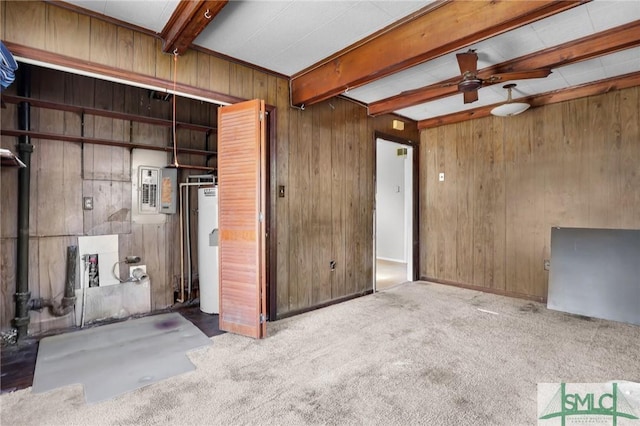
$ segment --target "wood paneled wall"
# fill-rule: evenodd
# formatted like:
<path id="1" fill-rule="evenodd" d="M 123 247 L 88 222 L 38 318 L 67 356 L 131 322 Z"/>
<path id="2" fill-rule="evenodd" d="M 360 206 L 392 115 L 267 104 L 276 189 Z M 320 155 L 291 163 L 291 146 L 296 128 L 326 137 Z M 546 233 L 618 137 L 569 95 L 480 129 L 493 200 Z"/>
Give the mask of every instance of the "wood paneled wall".
<path id="1" fill-rule="evenodd" d="M 368 118 L 364 107 L 336 98 L 301 110 L 290 108 L 288 80 L 204 53 L 190 50 L 178 59 L 177 81 L 196 87 L 246 99 L 260 98 L 276 109 L 275 149 L 277 158 L 270 164 L 275 185 L 285 185 L 285 198 L 276 198 L 271 216 L 275 220 L 277 236 L 276 269 L 278 316 L 304 310 L 325 302 L 366 291 L 372 284 L 373 247 L 372 243 L 373 209 L 374 130 L 413 140 L 419 138 L 415 123 L 408 123 L 402 132 L 392 130 L 392 117 Z M 172 56 L 161 53 L 161 41 L 151 36 L 124 28 L 44 2 L 6 1 L 0 5 L 3 40 L 117 68 L 138 74 L 165 79 L 168 87 L 173 77 Z M 110 150 L 109 165 L 93 161 L 93 179 L 79 180 L 80 169 L 69 167 L 75 183 L 73 204 L 61 206 L 59 201 L 51 200 L 52 207 L 70 209 L 82 224 L 69 239 L 97 230 L 121 232 L 121 253 L 137 253 L 149 241 L 154 241 L 153 250 L 145 250 L 143 256 L 152 269 L 152 280 L 160 285 L 153 290 L 152 307 L 157 310 L 173 303 L 173 288 L 179 273 L 178 236 L 174 218 L 172 226 L 126 224 L 126 220 L 104 225 L 104 217 L 82 215 L 80 194 L 85 190 L 99 191 L 103 182 L 111 182 L 109 200 L 118 199 L 114 193 L 126 192 L 131 179 L 126 176 L 126 158 Z M 3 313 L 1 327 L 7 327 L 14 311 L 12 293 L 15 279 L 14 234 L 2 232 L 2 297 Z M 102 108 L 125 108 L 127 112 L 139 113 L 145 106 L 122 97 L 111 88 L 94 92 L 93 103 Z M 117 119 L 97 122 L 95 118 L 91 130 L 115 138 L 130 139 Z M 197 122 L 210 116 L 208 111 L 191 104 L 178 106 L 178 120 Z M 146 125 L 133 123 L 132 133 L 167 143 L 167 135 Z M 2 191 L 16 186 L 12 172 L 2 170 Z M 74 150 L 78 168 L 83 154 L 79 145 L 64 143 L 60 149 Z M 93 102 L 78 88 L 72 90 L 74 103 Z M 4 210 L 12 206 L 3 200 L 3 229 L 15 229 L 13 218 L 4 219 Z M 31 288 L 42 288 L 42 278 L 31 274 L 30 283 Z M 205 149 L 193 131 L 189 137 L 193 148 Z M 190 156 L 179 161 L 196 165 L 203 157 Z M 15 146 L 15 138 L 2 137 L 3 146 Z M 65 272 L 60 259 L 56 263 L 58 278 Z M 88 150 L 84 159 L 89 162 L 97 155 L 94 147 L 93 155 Z M 336 260 L 335 272 L 329 269 L 330 260 Z M 123 203 L 114 214 L 130 207 Z M 33 265 L 45 266 L 34 257 Z M 105 216 L 119 219 L 123 215 Z M 66 240 L 57 244 L 64 248 Z"/>
<path id="2" fill-rule="evenodd" d="M 548 272 L 543 269 L 543 261 L 550 258 L 550 235 L 552 226 L 640 229 L 640 87 L 623 90 L 534 109 L 512 118 L 490 117 L 422 131 L 420 160 L 421 276 L 444 281 L 475 286 L 509 294 L 547 298 Z M 438 182 L 439 172 L 445 172 L 445 182 Z"/>
<path id="3" fill-rule="evenodd" d="M 32 155 L 30 233 L 32 240 L 30 287 L 33 297 L 61 297 L 65 279 L 66 246 L 78 244 L 77 236 L 119 234 L 119 254 L 141 256 L 149 274 L 154 278 L 151 283 L 152 308 L 161 309 L 171 304 L 179 270 L 177 245 L 178 224 L 176 215 L 167 215 L 165 224 L 138 224 L 131 221 L 132 182 L 130 150 L 126 148 L 33 139 L 34 151 Z M 166 119 L 171 119 L 171 103 L 152 99 L 146 90 L 32 66 L 32 98 Z M 169 128 L 124 120 L 31 107 L 31 130 L 160 146 L 169 146 L 171 139 Z M 2 325 L 7 327 L 14 312 L 12 295 L 15 287 L 15 260 L 17 212 L 17 174 L 15 169 L 4 169 L 2 173 L 2 193 L 1 238 L 3 257 L 3 310 Z M 188 99 L 179 99 L 181 120 L 215 127 L 216 106 Z M 56 319 L 46 313 L 33 312 L 31 331 L 36 332 L 70 325 L 71 318 Z M 206 149 L 206 141 L 204 132 L 178 129 L 178 138 L 184 148 Z M 2 111 L 2 129 L 17 128 L 16 105 L 9 104 Z M 182 164 L 205 165 L 206 157 L 180 154 Z M 18 138 L 2 137 L 2 147 L 14 150 Z M 82 197 L 93 197 L 93 210 L 82 210 Z M 129 272 L 122 264 L 121 277 Z M 12 85 L 8 93 L 15 94 L 16 86 Z"/>

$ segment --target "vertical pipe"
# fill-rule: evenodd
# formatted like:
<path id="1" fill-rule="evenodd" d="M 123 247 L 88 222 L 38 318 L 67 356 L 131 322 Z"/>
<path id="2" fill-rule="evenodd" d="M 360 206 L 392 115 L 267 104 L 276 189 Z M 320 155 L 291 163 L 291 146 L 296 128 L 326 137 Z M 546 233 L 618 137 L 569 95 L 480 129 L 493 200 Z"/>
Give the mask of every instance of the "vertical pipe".
<path id="1" fill-rule="evenodd" d="M 17 330 L 17 337 L 18 341 L 27 336 L 29 316 L 28 302 L 30 298 L 29 285 L 29 232 L 30 166 L 31 153 L 33 152 L 30 136 L 26 135 L 20 135 L 16 149 L 19 157 L 27 167 L 18 169 L 18 221 L 16 289 L 15 298 L 16 304 L 15 317 L 12 323 Z M 18 95 L 29 98 L 31 94 L 31 70 L 29 66 L 23 66 L 18 76 Z M 21 102 L 18 107 L 18 126 L 20 130 L 30 130 L 30 102 Z"/>

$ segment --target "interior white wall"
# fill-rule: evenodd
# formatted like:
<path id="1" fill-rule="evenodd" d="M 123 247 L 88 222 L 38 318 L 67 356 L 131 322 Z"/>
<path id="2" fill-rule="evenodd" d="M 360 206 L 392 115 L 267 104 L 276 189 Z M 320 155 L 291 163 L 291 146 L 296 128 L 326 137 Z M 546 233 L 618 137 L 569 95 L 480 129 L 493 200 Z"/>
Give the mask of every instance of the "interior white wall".
<path id="1" fill-rule="evenodd" d="M 397 156 L 397 149 L 405 146 L 377 138 L 376 172 L 376 258 L 401 262 L 406 262 L 407 250 L 405 239 L 405 228 L 406 224 L 405 209 L 405 194 L 406 190 L 405 179 L 405 166 L 406 158 Z"/>

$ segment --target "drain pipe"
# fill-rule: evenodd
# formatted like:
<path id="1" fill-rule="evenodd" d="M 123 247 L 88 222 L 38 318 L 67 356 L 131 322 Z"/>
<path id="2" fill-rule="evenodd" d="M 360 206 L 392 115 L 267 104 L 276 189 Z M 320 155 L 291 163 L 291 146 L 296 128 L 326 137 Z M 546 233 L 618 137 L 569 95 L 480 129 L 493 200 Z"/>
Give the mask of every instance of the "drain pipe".
<path id="1" fill-rule="evenodd" d="M 29 135 L 21 135 L 16 146 L 18 157 L 27 166 L 18 170 L 18 222 L 16 290 L 15 297 L 16 307 L 13 325 L 17 330 L 17 338 L 18 342 L 28 335 L 29 314 L 28 303 L 30 298 L 29 285 L 29 231 L 30 163 L 33 146 Z M 24 66 L 18 76 L 18 95 L 27 98 L 31 97 L 31 70 L 29 66 Z M 18 130 L 30 130 L 30 102 L 21 102 L 18 107 Z"/>
<path id="2" fill-rule="evenodd" d="M 67 315 L 74 311 L 74 306 L 76 301 L 75 288 L 77 269 L 78 246 L 67 246 L 67 260 L 66 279 L 64 292 L 64 296 L 59 304 L 51 299 L 42 299 L 44 298 L 32 299 L 28 304 L 30 310 L 41 310 L 47 306 L 51 315 L 58 317 Z"/>

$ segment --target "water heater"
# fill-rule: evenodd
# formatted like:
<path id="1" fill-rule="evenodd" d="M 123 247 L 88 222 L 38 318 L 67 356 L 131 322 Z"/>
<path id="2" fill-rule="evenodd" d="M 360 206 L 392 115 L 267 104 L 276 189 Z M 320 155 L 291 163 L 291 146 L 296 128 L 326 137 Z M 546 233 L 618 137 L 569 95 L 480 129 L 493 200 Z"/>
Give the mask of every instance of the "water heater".
<path id="1" fill-rule="evenodd" d="M 204 187 L 198 189 L 198 258 L 200 301 L 200 308 L 203 312 L 212 314 L 219 313 L 219 280 L 218 273 L 219 269 L 218 248 L 218 187 Z"/>

